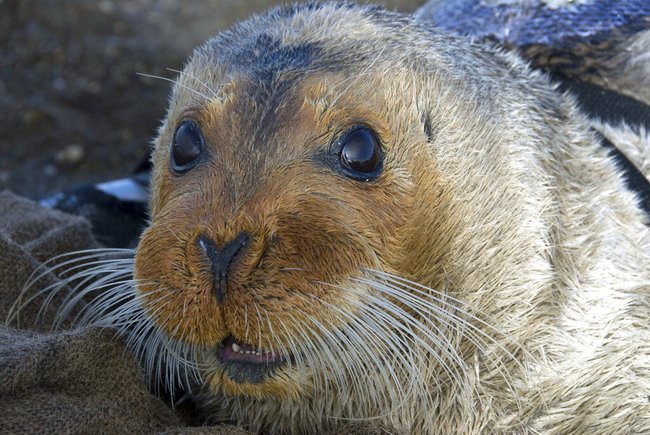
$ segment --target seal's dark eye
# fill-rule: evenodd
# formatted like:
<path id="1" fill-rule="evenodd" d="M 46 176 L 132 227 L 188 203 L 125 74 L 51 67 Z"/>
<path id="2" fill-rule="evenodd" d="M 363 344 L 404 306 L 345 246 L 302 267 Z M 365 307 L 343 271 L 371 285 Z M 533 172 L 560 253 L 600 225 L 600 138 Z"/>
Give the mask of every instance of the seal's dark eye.
<path id="1" fill-rule="evenodd" d="M 346 169 L 349 176 L 356 179 L 361 179 L 368 180 L 378 175 L 381 168 L 381 153 L 378 141 L 373 131 L 364 126 L 354 128 L 345 133 L 340 140 L 341 145 L 340 152 L 340 163 Z"/>
<path id="2" fill-rule="evenodd" d="M 204 148 L 204 143 L 203 136 L 197 124 L 191 120 L 184 120 L 178 127 L 175 133 L 171 146 L 170 157 L 173 170 L 179 173 L 185 173 L 194 167 L 198 162 Z"/>

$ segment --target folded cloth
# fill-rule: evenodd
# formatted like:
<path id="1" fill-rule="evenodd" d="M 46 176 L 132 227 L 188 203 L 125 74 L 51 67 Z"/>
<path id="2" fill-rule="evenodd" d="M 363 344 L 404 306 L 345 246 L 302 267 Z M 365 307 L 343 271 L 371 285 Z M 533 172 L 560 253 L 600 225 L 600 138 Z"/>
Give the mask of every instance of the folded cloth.
<path id="1" fill-rule="evenodd" d="M 113 332 L 85 329 L 60 332 L 49 332 L 54 309 L 37 316 L 44 297 L 40 297 L 25 306 L 16 320 L 9 326 L 0 326 L 0 418 L 4 431 L 25 433 L 44 432 L 157 432 L 180 426 L 182 421 L 164 402 L 150 393 L 135 359 L 115 337 Z M 99 247 L 92 235 L 90 224 L 84 219 L 41 207 L 35 203 L 4 191 L 0 196 L 0 319 L 5 319 L 30 275 L 44 262 L 60 254 L 72 251 Z M 56 281 L 56 276 L 49 274 L 32 285 L 31 294 Z M 58 306 L 55 299 L 50 306 Z"/>

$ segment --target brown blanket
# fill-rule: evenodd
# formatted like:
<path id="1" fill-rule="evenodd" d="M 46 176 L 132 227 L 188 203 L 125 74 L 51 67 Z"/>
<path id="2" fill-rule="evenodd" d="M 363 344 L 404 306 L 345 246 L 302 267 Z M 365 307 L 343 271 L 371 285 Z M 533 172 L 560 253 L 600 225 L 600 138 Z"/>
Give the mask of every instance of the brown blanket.
<path id="1" fill-rule="evenodd" d="M 76 329 L 50 332 L 56 299 L 51 304 L 53 308 L 42 315 L 37 315 L 43 300 L 41 296 L 21 310 L 19 318 L 8 325 L 0 322 L 0 418 L 2 432 L 21 433 L 61 432 L 70 433 L 122 433 L 127 432 L 150 433 L 188 433 L 241 434 L 250 433 L 243 429 L 227 425 L 192 427 L 197 422 L 182 416 L 187 413 L 175 411 L 163 400 L 151 394 L 134 357 L 112 331 L 92 329 Z M 42 207 L 33 202 L 6 191 L 0 194 L 0 311 L 0 320 L 6 319 L 17 297 L 32 273 L 44 262 L 60 254 L 99 246 L 92 236 L 90 225 L 85 219 Z M 356 434 L 374 434 L 387 433 L 384 428 L 370 424 L 351 424 L 339 429 L 337 433 Z M 49 275 L 37 282 L 28 293 L 32 294 L 57 280 L 57 276 Z"/>

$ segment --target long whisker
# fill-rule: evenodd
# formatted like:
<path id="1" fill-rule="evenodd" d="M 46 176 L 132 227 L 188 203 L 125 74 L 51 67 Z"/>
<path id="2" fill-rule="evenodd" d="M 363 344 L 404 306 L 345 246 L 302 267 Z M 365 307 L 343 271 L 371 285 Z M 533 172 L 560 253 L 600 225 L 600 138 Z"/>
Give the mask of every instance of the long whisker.
<path id="1" fill-rule="evenodd" d="M 174 68 L 165 68 L 169 71 L 177 73 L 181 75 L 185 75 L 189 77 L 198 82 L 206 88 L 218 101 L 223 102 L 223 100 L 216 92 L 216 91 L 209 86 L 203 81 L 191 74 L 185 71 L 173 69 Z"/>
<path id="2" fill-rule="evenodd" d="M 201 97 L 206 100 L 210 100 L 209 96 L 194 89 L 186 85 L 181 83 L 177 80 L 172 79 L 164 77 L 140 72 L 136 72 L 136 74 L 145 77 L 163 80 L 172 83 L 185 89 Z"/>

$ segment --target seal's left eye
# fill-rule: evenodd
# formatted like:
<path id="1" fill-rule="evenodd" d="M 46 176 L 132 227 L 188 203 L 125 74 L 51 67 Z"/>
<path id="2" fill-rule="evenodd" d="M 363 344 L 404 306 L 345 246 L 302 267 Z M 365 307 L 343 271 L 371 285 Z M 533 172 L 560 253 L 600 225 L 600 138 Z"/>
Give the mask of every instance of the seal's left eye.
<path id="1" fill-rule="evenodd" d="M 365 126 L 359 126 L 351 129 L 343 135 L 341 139 L 340 160 L 341 165 L 345 168 L 347 176 L 357 179 L 368 180 L 378 175 L 381 169 L 381 153 L 379 143 L 373 131 L 369 128 Z"/>
<path id="2" fill-rule="evenodd" d="M 171 145 L 170 156 L 171 164 L 174 171 L 178 173 L 185 173 L 194 167 L 198 162 L 204 148 L 204 141 L 203 136 L 199 127 L 193 120 L 184 120 L 178 127 L 176 131 Z"/>

